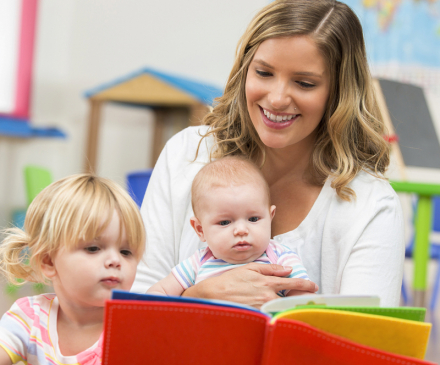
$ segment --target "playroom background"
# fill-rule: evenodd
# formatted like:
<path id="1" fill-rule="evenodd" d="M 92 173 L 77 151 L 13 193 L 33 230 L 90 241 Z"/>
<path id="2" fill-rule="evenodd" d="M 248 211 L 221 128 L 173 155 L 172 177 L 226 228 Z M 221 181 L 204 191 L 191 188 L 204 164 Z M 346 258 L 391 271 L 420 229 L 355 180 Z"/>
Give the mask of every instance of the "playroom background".
<path id="1" fill-rule="evenodd" d="M 150 173 L 163 145 L 172 135 L 189 125 L 198 124 L 216 97 L 221 95 L 233 61 L 236 44 L 252 16 L 269 0 L 158 0 L 1 0 L 0 5 L 0 154 L 0 228 L 22 224 L 28 204 L 43 186 L 64 176 L 89 170 L 117 181 L 128 189 L 139 204 Z M 440 184 L 440 3 L 436 0 L 345 0 L 355 11 L 363 23 L 371 71 L 381 89 L 390 129 L 389 140 L 393 148 L 393 163 L 387 176 L 393 180 Z M 435 324 L 440 320 L 440 299 L 435 297 L 440 281 L 440 202 L 434 195 L 433 225 L 429 239 L 433 248 L 428 266 L 426 306 L 431 308 L 430 319 L 434 326 L 427 360 L 440 360 L 440 341 Z M 402 193 L 401 197 L 406 216 L 408 248 L 402 304 L 412 304 L 413 268 L 411 245 L 414 235 L 414 213 L 418 195 Z M 6 284 L 3 279 L 0 283 L 0 315 L 6 311 L 16 298 L 51 289 L 36 285 L 15 286 Z M 412 119 L 419 120 L 415 128 Z"/>

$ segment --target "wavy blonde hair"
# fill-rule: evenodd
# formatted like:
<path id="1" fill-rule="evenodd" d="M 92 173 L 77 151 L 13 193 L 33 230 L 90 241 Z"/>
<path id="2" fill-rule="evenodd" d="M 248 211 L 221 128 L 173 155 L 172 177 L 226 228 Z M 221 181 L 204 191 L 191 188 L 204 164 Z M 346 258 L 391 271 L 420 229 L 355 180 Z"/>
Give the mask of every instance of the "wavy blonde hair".
<path id="1" fill-rule="evenodd" d="M 316 143 L 311 160 L 311 166 L 315 176 L 322 182 L 329 177 L 333 177 L 332 185 L 340 198 L 349 201 L 356 194 L 347 186 L 360 170 L 364 170 L 380 178 L 389 165 L 389 146 L 383 137 L 385 128 L 376 99 L 368 66 L 361 24 L 352 10 L 344 3 L 328 0 L 280 0 L 273 2 L 261 10 L 254 18 L 241 38 L 237 47 L 235 61 L 222 97 L 217 99 L 213 111 L 204 118 L 203 124 L 211 126 L 203 138 L 213 135 L 216 142 L 210 152 L 211 159 L 236 154 L 242 154 L 252 158 L 261 154 L 265 163 L 265 147 L 254 128 L 247 109 L 245 90 L 248 68 L 260 44 L 270 38 L 306 35 L 312 38 L 326 61 L 330 76 L 330 90 L 326 110 L 318 127 Z"/>
<path id="2" fill-rule="evenodd" d="M 41 269 L 44 258 L 48 256 L 52 259 L 61 247 L 74 248 L 81 241 L 89 241 L 97 237 L 107 228 L 115 210 L 120 218 L 120 234 L 125 230 L 129 245 L 138 261 L 142 256 L 145 246 L 145 231 L 143 223 L 138 207 L 122 187 L 110 180 L 89 174 L 77 174 L 62 179 L 53 183 L 40 192 L 30 205 L 27 212 L 24 225 L 24 230 L 17 228 L 11 228 L 4 231 L 6 237 L 0 246 L 0 269 L 10 282 L 17 284 L 17 279 L 32 282 L 49 282 L 44 276 Z"/>

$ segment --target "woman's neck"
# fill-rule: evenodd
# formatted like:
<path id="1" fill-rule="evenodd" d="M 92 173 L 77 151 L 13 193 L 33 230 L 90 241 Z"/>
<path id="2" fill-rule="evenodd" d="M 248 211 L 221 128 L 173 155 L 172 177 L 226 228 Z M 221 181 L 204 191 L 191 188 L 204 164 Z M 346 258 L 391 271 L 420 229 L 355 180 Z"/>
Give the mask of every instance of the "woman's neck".
<path id="1" fill-rule="evenodd" d="M 316 178 L 314 179 L 312 174 L 311 161 L 314 145 L 298 143 L 297 144 L 280 149 L 266 148 L 266 159 L 262 169 L 263 174 L 268 182 L 269 186 L 271 186 L 282 180 L 287 179 L 290 181 L 296 181 L 309 184 L 316 184 Z"/>

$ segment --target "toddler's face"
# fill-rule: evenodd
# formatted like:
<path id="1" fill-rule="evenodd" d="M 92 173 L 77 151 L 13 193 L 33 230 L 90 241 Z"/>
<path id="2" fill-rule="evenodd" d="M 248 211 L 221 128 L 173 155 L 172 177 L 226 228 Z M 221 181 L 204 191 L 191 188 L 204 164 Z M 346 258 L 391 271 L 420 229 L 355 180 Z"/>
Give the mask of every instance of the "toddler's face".
<path id="1" fill-rule="evenodd" d="M 275 210 L 275 206 L 269 207 L 267 194 L 263 187 L 254 182 L 237 186 L 231 186 L 211 189 L 200 197 L 198 213 L 199 217 L 191 221 L 194 228 L 202 241 L 206 241 L 215 257 L 234 264 L 248 263 L 253 261 L 264 253 L 271 237 L 271 223 Z"/>
<path id="2" fill-rule="evenodd" d="M 49 274 L 55 289 L 56 293 L 60 300 L 66 300 L 73 304 L 84 306 L 94 306 L 103 307 L 106 299 L 110 299 L 111 289 L 129 290 L 134 282 L 138 260 L 129 246 L 125 232 L 122 232 L 121 241 L 118 240 L 120 219 L 115 210 L 109 224 L 99 237 L 90 242 L 80 242 L 78 246 L 70 249 L 64 247 L 58 251 L 52 261 L 53 265 L 52 274 Z"/>

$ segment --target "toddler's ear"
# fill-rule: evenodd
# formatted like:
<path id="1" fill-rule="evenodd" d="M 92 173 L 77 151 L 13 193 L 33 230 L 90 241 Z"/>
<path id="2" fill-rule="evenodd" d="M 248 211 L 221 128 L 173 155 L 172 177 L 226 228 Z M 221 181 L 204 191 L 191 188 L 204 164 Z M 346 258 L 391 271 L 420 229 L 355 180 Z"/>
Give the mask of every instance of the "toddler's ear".
<path id="1" fill-rule="evenodd" d="M 50 279 L 56 275 L 56 271 L 52 258 L 48 255 L 46 254 L 43 259 L 42 261 L 41 268 L 43 275 L 49 279 Z"/>
<path id="2" fill-rule="evenodd" d="M 191 225 L 202 242 L 206 242 L 206 240 L 204 236 L 203 228 L 199 220 L 195 216 L 191 218 L 190 217 L 190 221 Z"/>

